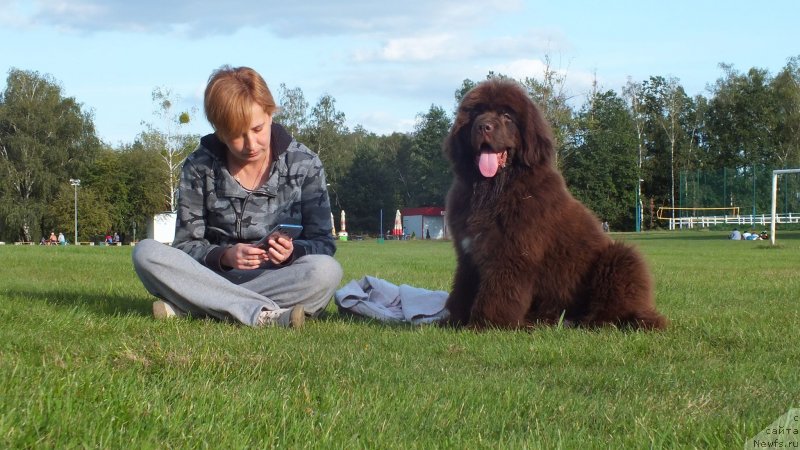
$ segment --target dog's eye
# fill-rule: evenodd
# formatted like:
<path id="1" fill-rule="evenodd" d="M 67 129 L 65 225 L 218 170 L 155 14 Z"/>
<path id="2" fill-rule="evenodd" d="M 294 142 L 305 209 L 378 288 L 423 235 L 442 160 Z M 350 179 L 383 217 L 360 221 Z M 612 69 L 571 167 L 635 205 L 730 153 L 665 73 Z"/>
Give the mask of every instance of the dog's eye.
<path id="1" fill-rule="evenodd" d="M 505 111 L 502 115 L 503 119 L 510 121 L 515 123 L 516 122 L 514 117 L 510 113 L 506 112 Z"/>

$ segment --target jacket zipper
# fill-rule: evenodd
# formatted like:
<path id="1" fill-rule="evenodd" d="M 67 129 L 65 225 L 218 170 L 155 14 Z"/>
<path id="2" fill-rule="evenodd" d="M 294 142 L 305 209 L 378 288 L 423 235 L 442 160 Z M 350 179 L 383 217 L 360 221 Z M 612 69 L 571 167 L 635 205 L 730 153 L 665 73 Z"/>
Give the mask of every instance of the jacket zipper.
<path id="1" fill-rule="evenodd" d="M 246 210 L 246 207 L 249 200 L 253 195 L 262 195 L 268 198 L 272 198 L 276 197 L 276 194 L 272 193 L 262 187 L 257 190 L 251 191 L 247 191 L 247 194 L 242 201 L 240 210 L 238 212 L 234 206 L 234 210 L 236 215 L 235 226 L 235 230 L 237 239 L 241 241 L 243 239 L 242 232 L 242 219 Z"/>
<path id="2" fill-rule="evenodd" d="M 242 220 L 247 203 L 252 193 L 248 192 L 241 204 L 241 210 L 236 212 L 237 215 L 236 220 L 236 226 L 235 224 L 237 239 L 242 241 L 242 233 L 241 226 Z"/>

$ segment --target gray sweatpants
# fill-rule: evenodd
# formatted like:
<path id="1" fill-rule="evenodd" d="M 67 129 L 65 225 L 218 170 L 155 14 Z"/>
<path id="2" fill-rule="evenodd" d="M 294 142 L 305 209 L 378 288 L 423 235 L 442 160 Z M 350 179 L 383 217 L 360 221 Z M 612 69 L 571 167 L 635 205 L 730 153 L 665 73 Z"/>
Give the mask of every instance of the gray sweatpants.
<path id="1" fill-rule="evenodd" d="M 247 325 L 254 325 L 261 311 L 288 308 L 298 304 L 303 305 L 307 314 L 316 315 L 327 306 L 342 277 L 342 268 L 335 259 L 326 255 L 307 255 L 299 258 L 289 266 L 273 269 L 235 270 L 216 272 L 199 263 L 183 251 L 147 238 L 136 244 L 133 253 L 133 262 L 135 270 L 146 289 L 152 294 L 195 316 L 209 316 L 224 320 L 235 320 Z"/>

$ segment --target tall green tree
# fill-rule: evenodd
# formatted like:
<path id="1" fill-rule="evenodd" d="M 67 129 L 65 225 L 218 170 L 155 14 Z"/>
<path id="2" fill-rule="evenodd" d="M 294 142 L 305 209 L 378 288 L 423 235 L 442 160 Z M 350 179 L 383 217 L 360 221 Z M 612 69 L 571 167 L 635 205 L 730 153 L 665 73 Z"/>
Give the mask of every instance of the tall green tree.
<path id="1" fill-rule="evenodd" d="M 129 172 L 142 170 L 138 167 L 134 168 L 125 167 L 121 152 L 116 151 L 110 148 L 104 148 L 98 155 L 95 162 L 82 181 L 82 190 L 92 189 L 102 201 L 102 205 L 109 222 L 104 231 L 111 231 L 122 232 L 126 227 L 127 217 L 131 208 L 129 204 L 131 179 L 127 176 Z M 92 205 L 81 205 L 81 212 L 85 210 Z"/>
<path id="2" fill-rule="evenodd" d="M 339 198 L 339 193 L 343 179 L 348 170 L 353 158 L 353 149 L 344 142 L 348 133 L 345 114 L 337 110 L 334 98 L 328 94 L 324 94 L 313 108 L 308 125 L 303 135 L 306 140 L 305 144 L 313 151 L 317 153 L 321 160 L 325 169 L 333 206 L 337 209 L 341 209 L 341 202 Z"/>
<path id="3" fill-rule="evenodd" d="M 70 178 L 81 178 L 93 162 L 101 144 L 96 136 L 91 112 L 82 111 L 82 105 L 71 97 L 64 97 L 59 83 L 50 76 L 31 71 L 10 69 L 6 86 L 0 97 L 0 173 L 4 173 L 0 180 L 0 239 L 31 241 L 41 236 L 46 230 L 38 229 L 48 211 L 48 206 Z"/>
<path id="4" fill-rule="evenodd" d="M 452 121 L 444 109 L 436 105 L 432 105 L 426 114 L 419 115 L 413 136 L 408 163 L 410 167 L 409 176 L 413 184 L 409 187 L 410 197 L 409 206 L 443 206 L 452 178 L 449 164 L 444 155 L 442 145 L 452 125 Z"/>
<path id="5" fill-rule="evenodd" d="M 346 176 L 341 183 L 341 192 L 342 208 L 347 212 L 347 227 L 349 232 L 377 234 L 380 229 L 380 211 L 384 210 L 384 216 L 390 215 L 392 219 L 395 209 L 400 207 L 397 200 L 397 182 L 394 152 L 387 145 L 387 138 L 383 137 L 372 136 L 361 141 L 355 151 L 355 156 Z"/>
<path id="6" fill-rule="evenodd" d="M 287 88 L 286 83 L 281 83 L 279 87 L 280 108 L 274 117 L 274 121 L 284 126 L 289 132 L 293 136 L 299 139 L 300 132 L 305 129 L 308 122 L 308 109 L 309 105 L 305 98 L 302 90 L 298 87 L 291 89 Z"/>
<path id="7" fill-rule="evenodd" d="M 412 155 L 413 137 L 407 133 L 396 133 L 381 137 L 379 145 L 387 156 L 387 163 L 391 171 L 391 179 L 395 180 L 394 184 L 395 188 L 396 208 L 400 208 L 417 205 L 412 204 L 413 198 L 413 191 L 416 184 L 413 173 L 413 168 L 411 162 Z"/>
<path id="8" fill-rule="evenodd" d="M 800 55 L 789 59 L 786 65 L 772 80 L 770 84 L 773 95 L 772 105 L 774 109 L 774 116 L 780 120 L 775 120 L 772 132 L 775 144 L 775 164 L 776 168 L 800 167 Z"/>
<path id="9" fill-rule="evenodd" d="M 127 199 L 113 199 L 124 203 L 125 210 L 121 218 L 120 229 L 126 230 L 126 234 L 132 239 L 139 239 L 144 235 L 147 225 L 152 219 L 154 215 L 165 211 L 168 206 L 162 191 L 158 186 L 165 186 L 167 182 L 167 175 L 161 168 L 162 156 L 158 147 L 148 147 L 144 131 L 132 145 L 124 146 L 118 153 L 120 171 L 119 175 L 127 186 Z"/>
<path id="10" fill-rule="evenodd" d="M 666 198 L 672 208 L 672 216 L 675 217 L 676 199 L 676 175 L 680 169 L 679 163 L 682 149 L 686 148 L 690 140 L 685 127 L 686 123 L 692 121 L 686 118 L 692 116 L 691 100 L 687 95 L 676 77 L 666 78 L 660 76 L 651 78 L 643 82 L 644 99 L 649 127 L 649 136 L 648 143 L 651 166 L 650 178 L 651 184 L 654 180 L 661 187 L 660 192 L 652 192 L 656 196 L 663 195 L 664 183 L 658 183 L 656 176 L 663 181 L 663 176 L 657 176 L 659 172 L 669 174 Z"/>
<path id="11" fill-rule="evenodd" d="M 95 241 L 101 241 L 105 234 L 114 230 L 113 205 L 107 202 L 105 194 L 97 186 L 85 185 L 81 182 L 81 186 L 77 188 L 77 212 L 78 242 Z M 64 184 L 60 188 L 56 196 L 48 206 L 48 214 L 45 222 L 46 230 L 51 230 L 57 232 L 62 231 L 67 239 L 72 241 L 75 233 L 75 188 L 68 184 Z"/>
<path id="12" fill-rule="evenodd" d="M 745 73 L 740 73 L 730 65 L 720 64 L 724 74 L 713 87 L 706 121 L 709 150 L 709 157 L 714 159 L 716 167 L 724 167 L 732 169 L 733 183 L 728 189 L 729 203 L 733 206 L 739 206 L 744 208 L 743 212 L 756 214 L 758 209 L 766 210 L 768 200 L 763 200 L 759 206 L 759 199 L 769 199 L 768 176 L 763 170 L 777 165 L 777 147 L 775 131 L 781 118 L 776 115 L 774 91 L 770 87 L 771 78 L 767 70 L 752 68 Z"/>
<path id="13" fill-rule="evenodd" d="M 543 71 L 540 77 L 526 77 L 522 83 L 527 89 L 530 97 L 538 106 L 552 128 L 555 142 L 555 161 L 558 167 L 562 166 L 561 161 L 572 150 L 569 145 L 571 141 L 570 137 L 574 132 L 574 112 L 569 103 L 571 98 L 566 88 L 567 73 L 553 67 L 550 55 L 545 55 Z"/>
<path id="14" fill-rule="evenodd" d="M 712 89 L 713 96 L 710 101 L 707 120 L 709 145 L 712 153 L 716 158 L 716 167 L 742 168 L 763 165 L 772 165 L 776 162 L 775 153 L 774 131 L 776 124 L 781 118 L 777 117 L 774 105 L 775 97 L 770 88 L 770 78 L 767 70 L 752 68 L 746 73 L 739 73 L 731 65 L 721 64 L 725 76 L 718 79 Z"/>
<path id="15" fill-rule="evenodd" d="M 478 84 L 476 82 L 470 79 L 464 79 L 461 86 L 455 90 L 454 95 L 455 100 L 454 109 L 454 115 L 457 114 L 458 108 L 463 98 L 466 94 Z M 489 76 L 491 76 L 493 72 L 489 72 Z"/>
<path id="16" fill-rule="evenodd" d="M 613 229 L 622 230 L 632 230 L 634 226 L 635 199 L 638 181 L 638 159 L 637 140 L 634 122 L 624 101 L 614 91 L 596 92 L 577 115 L 573 146 L 574 150 L 563 161 L 565 178 L 572 193 L 598 215 L 602 219 L 607 220 Z"/>

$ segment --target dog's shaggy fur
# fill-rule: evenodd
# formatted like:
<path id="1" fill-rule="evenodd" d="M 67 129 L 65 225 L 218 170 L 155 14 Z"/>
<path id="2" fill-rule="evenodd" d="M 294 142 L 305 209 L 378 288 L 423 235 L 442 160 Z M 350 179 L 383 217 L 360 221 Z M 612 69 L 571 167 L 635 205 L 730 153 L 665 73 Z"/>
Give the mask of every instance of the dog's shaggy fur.
<path id="1" fill-rule="evenodd" d="M 457 267 L 451 293 L 446 304 L 450 314 L 447 323 L 456 326 L 518 328 L 541 324 L 565 323 L 591 327 L 609 324 L 633 328 L 663 329 L 668 323 L 654 306 L 652 279 L 643 258 L 631 247 L 611 240 L 602 230 L 600 221 L 583 205 L 571 196 L 562 177 L 553 165 L 554 149 L 551 130 L 540 111 L 515 81 L 493 79 L 481 83 L 466 94 L 459 107 L 454 124 L 445 143 L 445 153 L 450 160 L 455 177 L 447 198 L 448 224 L 457 251 Z"/>

